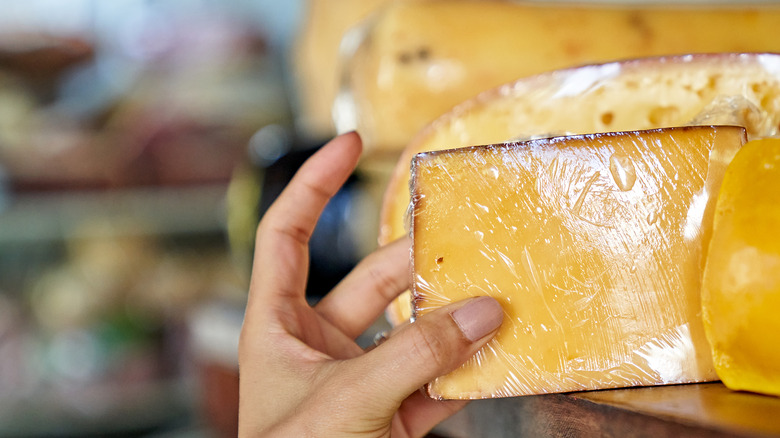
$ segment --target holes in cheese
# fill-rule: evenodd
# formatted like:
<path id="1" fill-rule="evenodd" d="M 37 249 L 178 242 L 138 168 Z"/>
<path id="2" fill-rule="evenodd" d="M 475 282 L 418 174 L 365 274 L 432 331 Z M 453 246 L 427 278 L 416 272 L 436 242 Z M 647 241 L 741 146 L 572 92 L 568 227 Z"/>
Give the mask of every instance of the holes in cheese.
<path id="1" fill-rule="evenodd" d="M 464 366 L 430 383 L 429 392 L 432 397 L 466 399 L 716 380 L 701 321 L 699 293 L 704 244 L 709 239 L 714 199 L 727 164 L 746 139 L 744 128 L 731 126 L 701 126 L 552 138 L 416 154 L 412 167 L 413 302 L 416 317 L 441 306 L 473 296 L 490 295 L 500 301 L 507 315 L 496 337 Z"/>

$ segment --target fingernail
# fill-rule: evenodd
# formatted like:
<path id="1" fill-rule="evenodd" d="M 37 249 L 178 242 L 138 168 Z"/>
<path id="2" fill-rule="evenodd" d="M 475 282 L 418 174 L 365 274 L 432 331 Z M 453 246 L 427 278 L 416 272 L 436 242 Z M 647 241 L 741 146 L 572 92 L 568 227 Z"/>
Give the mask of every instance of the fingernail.
<path id="1" fill-rule="evenodd" d="M 466 338 L 473 342 L 478 340 L 495 330 L 501 325 L 503 318 L 503 310 L 501 306 L 494 298 L 484 296 L 472 299 L 463 306 L 451 313 L 451 316 Z"/>

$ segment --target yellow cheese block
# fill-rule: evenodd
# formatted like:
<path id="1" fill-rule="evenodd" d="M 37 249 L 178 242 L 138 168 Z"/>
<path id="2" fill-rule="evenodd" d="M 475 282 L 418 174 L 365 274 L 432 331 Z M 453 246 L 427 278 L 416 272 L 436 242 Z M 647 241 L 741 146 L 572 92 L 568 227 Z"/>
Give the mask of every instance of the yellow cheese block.
<path id="1" fill-rule="evenodd" d="M 718 54 L 648 58 L 561 70 L 522 79 L 499 87 L 463 103 L 428 126 L 411 141 L 398 160 L 386 188 L 380 221 L 379 242 L 385 244 L 408 233 L 406 216 L 409 205 L 409 168 L 412 157 L 419 152 L 553 135 L 648 129 L 689 124 L 733 124 L 746 126 L 750 138 L 759 138 L 777 134 L 780 123 L 780 54 Z M 394 325 L 408 319 L 411 312 L 409 295 L 405 294 L 388 308 L 387 317 Z"/>
<path id="2" fill-rule="evenodd" d="M 726 172 L 718 199 L 713 234 L 703 280 L 702 298 L 704 325 L 711 344 L 716 370 L 725 385 L 731 389 L 752 391 L 780 396 L 780 278 L 780 138 L 750 141 L 737 155 Z"/>
<path id="3" fill-rule="evenodd" d="M 359 48 L 345 67 L 345 87 L 350 103 L 334 113 L 340 130 L 359 129 L 369 152 L 398 153 L 421 128 L 457 104 L 483 91 L 525 76 L 587 63 L 599 63 L 621 59 L 662 55 L 713 52 L 780 51 L 780 5 L 768 3 L 752 5 L 736 2 L 714 5 L 697 2 L 617 2 L 544 2 L 461 0 L 431 0 L 422 2 L 392 2 L 382 12 L 367 31 Z"/>
<path id="4" fill-rule="evenodd" d="M 505 309 L 505 319 L 495 338 L 462 367 L 430 383 L 429 392 L 433 398 L 470 399 L 634 386 L 707 381 L 717 379 L 702 325 L 700 295 L 703 250 L 710 236 L 715 197 L 728 162 L 746 140 L 744 128 L 731 126 L 711 127 L 700 126 L 620 133 L 575 136 L 417 154 L 413 163 L 413 298 L 416 317 L 447 304 L 473 296 L 492 295 Z"/>

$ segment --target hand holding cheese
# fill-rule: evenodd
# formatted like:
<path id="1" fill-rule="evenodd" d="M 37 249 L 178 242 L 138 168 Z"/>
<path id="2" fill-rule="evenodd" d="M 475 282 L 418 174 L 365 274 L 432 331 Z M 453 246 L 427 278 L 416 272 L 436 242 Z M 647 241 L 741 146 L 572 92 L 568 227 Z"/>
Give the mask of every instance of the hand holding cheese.
<path id="1" fill-rule="evenodd" d="M 356 165 L 362 144 L 356 134 L 346 134 L 333 140 L 307 162 L 263 218 L 257 232 L 257 244 L 249 299 L 239 345 L 240 383 L 239 429 L 241 436 L 391 436 L 422 436 L 435 425 L 462 407 L 464 402 L 439 402 L 426 397 L 417 389 L 429 381 L 456 368 L 489 341 L 501 323 L 503 315 L 501 308 L 493 298 L 476 298 L 452 304 L 418 319 L 415 323 L 399 329 L 385 342 L 367 353 L 353 341 L 383 312 L 389 301 L 409 286 L 409 240 L 403 240 L 387 245 L 368 257 L 326 297 L 314 307 L 308 305 L 304 296 L 308 258 L 308 240 L 322 210 Z"/>

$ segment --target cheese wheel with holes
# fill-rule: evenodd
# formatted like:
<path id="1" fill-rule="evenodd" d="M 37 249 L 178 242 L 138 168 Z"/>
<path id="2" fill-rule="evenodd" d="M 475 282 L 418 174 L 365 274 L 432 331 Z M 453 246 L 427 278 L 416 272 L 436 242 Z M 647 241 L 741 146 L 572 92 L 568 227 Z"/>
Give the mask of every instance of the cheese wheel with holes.
<path id="1" fill-rule="evenodd" d="M 639 59 L 561 70 L 521 79 L 484 93 L 463 103 L 439 118 L 423 130 L 410 142 L 395 165 L 385 191 L 380 219 L 379 242 L 385 244 L 408 233 L 408 223 L 410 163 L 415 153 L 553 135 L 649 129 L 690 124 L 732 124 L 746 127 L 750 139 L 777 135 L 780 122 L 780 54 L 732 54 L 692 55 Z M 407 292 L 388 307 L 387 317 L 393 324 L 408 320 L 411 312 L 409 297 Z"/>

